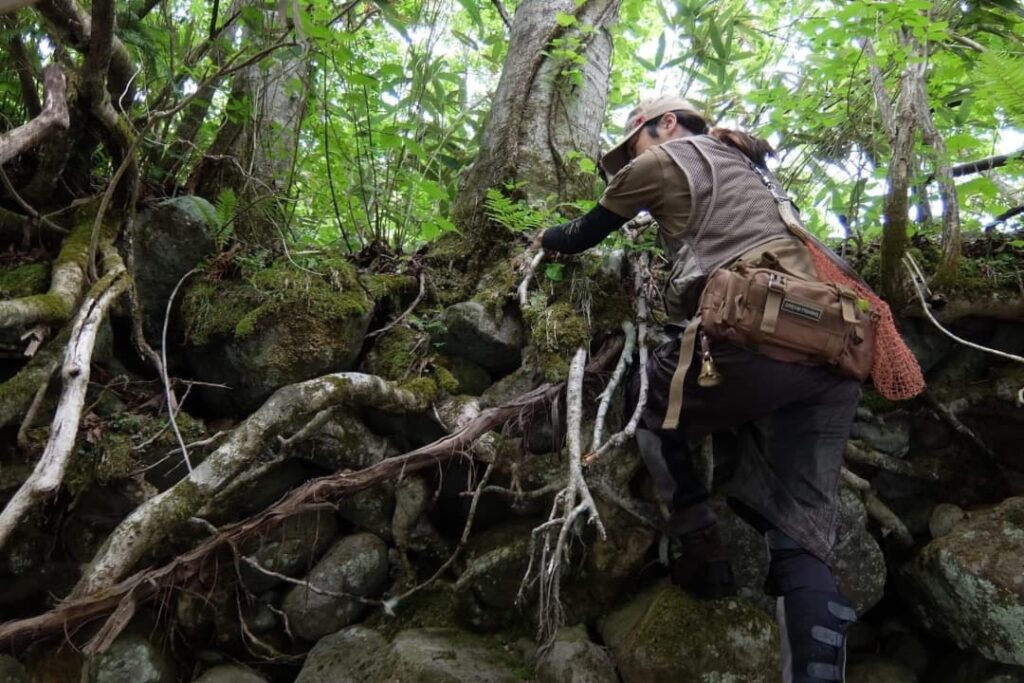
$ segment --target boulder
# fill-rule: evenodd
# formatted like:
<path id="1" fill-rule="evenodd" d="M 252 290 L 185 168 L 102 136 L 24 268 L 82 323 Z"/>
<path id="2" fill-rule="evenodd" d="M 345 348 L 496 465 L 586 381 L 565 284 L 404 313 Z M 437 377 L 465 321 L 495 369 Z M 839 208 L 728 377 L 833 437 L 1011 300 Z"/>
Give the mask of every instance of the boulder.
<path id="1" fill-rule="evenodd" d="M 88 679 L 90 683 L 175 683 L 175 673 L 172 661 L 163 650 L 139 633 L 134 631 L 126 631 L 116 638 L 109 648 L 91 661 Z"/>
<path id="2" fill-rule="evenodd" d="M 492 629 L 504 626 L 519 616 L 519 609 L 516 603 L 518 592 L 529 561 L 529 547 L 533 523 L 519 522 L 491 529 L 471 539 L 465 551 L 466 563 L 456 587 L 456 613 L 461 622 L 475 629 Z"/>
<path id="3" fill-rule="evenodd" d="M 708 681 L 731 681 L 735 683 L 775 683 L 779 678 L 780 667 L 777 652 L 778 635 L 774 620 L 747 602 L 735 598 L 706 602 L 696 601 L 664 579 L 603 620 L 599 626 L 602 638 L 610 650 L 624 683 L 659 683 L 665 681 L 680 683 L 704 683 Z"/>
<path id="4" fill-rule="evenodd" d="M 444 357 L 449 370 L 458 383 L 458 393 L 474 396 L 480 396 L 492 385 L 493 381 L 489 372 L 482 366 L 466 358 L 459 356 Z"/>
<path id="5" fill-rule="evenodd" d="M 234 664 L 226 664 L 209 669 L 192 683 L 268 683 L 268 679 L 262 675 L 246 667 Z"/>
<path id="6" fill-rule="evenodd" d="M 188 326 L 188 344 L 183 350 L 188 369 L 198 380 L 226 385 L 229 389 L 204 386 L 196 389 L 207 409 L 221 415 L 243 417 L 257 408 L 278 388 L 331 373 L 351 370 L 358 359 L 375 305 L 352 265 L 339 255 L 325 256 L 309 268 L 300 268 L 284 257 L 268 263 L 258 260 L 258 254 L 240 266 L 242 275 L 213 282 L 201 277 L 186 292 L 182 312 Z"/>
<path id="7" fill-rule="evenodd" d="M 866 510 L 856 493 L 842 487 L 839 492 L 839 511 L 840 517 L 833 563 L 833 569 L 841 589 L 853 602 L 859 614 L 863 614 L 882 598 L 886 581 L 887 573 L 884 556 L 876 541 L 866 528 L 867 520 Z M 763 593 L 769 564 L 764 537 L 730 510 L 723 501 L 717 500 L 714 506 L 719 515 L 723 539 L 732 561 L 739 595 L 756 602 L 769 613 L 774 613 L 774 600 Z"/>
<path id="8" fill-rule="evenodd" d="M 309 510 L 291 516 L 264 535 L 247 544 L 244 550 L 246 557 L 265 570 L 291 577 L 299 576 L 307 571 L 334 540 L 338 530 L 337 520 L 332 512 L 324 510 Z M 252 593 L 261 593 L 280 584 L 282 580 L 258 569 L 243 561 L 240 565 L 241 580 Z"/>
<path id="9" fill-rule="evenodd" d="M 366 606 L 359 598 L 379 595 L 388 577 L 388 553 L 386 544 L 376 536 L 364 533 L 349 536 L 338 541 L 305 577 L 305 581 L 325 592 L 316 592 L 305 586 L 295 586 L 285 597 L 283 608 L 294 635 L 310 641 L 315 641 L 358 620 L 366 610 Z"/>
<path id="10" fill-rule="evenodd" d="M 159 348 L 167 304 L 171 294 L 181 278 L 217 249 L 215 240 L 218 221 L 214 207 L 204 199 L 192 195 L 163 200 L 139 213 L 134 224 L 133 247 L 135 281 L 143 314 L 143 326 L 147 339 Z M 183 291 L 179 290 L 171 320 L 176 320 L 175 312 L 180 306 Z M 180 336 L 168 337 L 176 341 Z"/>
<path id="11" fill-rule="evenodd" d="M 316 435 L 296 445 L 294 453 L 328 471 L 336 471 L 346 469 L 359 470 L 373 465 L 399 452 L 389 439 L 373 432 L 357 417 L 347 412 L 342 412 L 323 425 Z"/>
<path id="12" fill-rule="evenodd" d="M 965 656 L 958 652 L 944 658 L 935 669 L 940 673 L 936 683 L 1024 683 L 1024 667 L 1020 667 L 995 663 L 977 655 Z"/>
<path id="13" fill-rule="evenodd" d="M 295 683 L 368 683 L 379 675 L 380 670 L 387 660 L 386 652 L 388 645 L 382 636 L 374 630 L 357 624 L 326 636 L 319 640 L 309 653 Z"/>
<path id="14" fill-rule="evenodd" d="M 522 683 L 525 668 L 522 662 L 495 643 L 470 633 L 450 628 L 439 628 L 406 630 L 398 634 L 390 645 L 376 631 L 362 626 L 353 626 L 321 639 L 309 654 L 295 683 L 390 683 L 395 680 L 404 683 Z"/>
<path id="15" fill-rule="evenodd" d="M 1024 576 L 1021 559 L 1024 555 L 1024 497 L 1015 497 L 987 510 L 972 512 L 970 518 L 958 524 L 947 534 L 931 541 L 902 570 L 912 597 L 910 602 L 926 627 L 942 636 L 953 638 L 961 648 L 977 652 L 989 659 L 1009 664 L 1024 665 Z"/>
<path id="16" fill-rule="evenodd" d="M 29 683 L 29 677 L 23 665 L 16 659 L 8 655 L 0 655 L 0 683 Z"/>
<path id="17" fill-rule="evenodd" d="M 396 636 L 389 654 L 392 664 L 388 677 L 366 683 L 381 683 L 400 680 L 404 683 L 522 683 L 526 678 L 524 664 L 498 644 L 474 634 L 451 628 L 405 630 Z"/>
<path id="18" fill-rule="evenodd" d="M 613 663 L 607 651 L 602 647 L 590 641 L 584 627 L 579 626 L 572 628 L 563 628 L 559 630 L 551 647 L 545 650 L 538 660 L 536 668 L 536 683 L 618 683 L 618 677 Z"/>
<path id="19" fill-rule="evenodd" d="M 846 683 L 918 683 L 918 678 L 912 670 L 894 661 L 879 656 L 870 655 L 854 659 L 847 664 Z"/>
<path id="20" fill-rule="evenodd" d="M 471 361 L 495 374 L 504 375 L 520 366 L 520 352 L 525 344 L 526 337 L 521 321 L 513 315 L 506 314 L 496 321 L 483 304 L 475 301 L 464 301 L 448 307 L 443 314 L 444 331 L 435 340 L 442 343 L 444 353 L 449 356 L 459 356 Z"/>

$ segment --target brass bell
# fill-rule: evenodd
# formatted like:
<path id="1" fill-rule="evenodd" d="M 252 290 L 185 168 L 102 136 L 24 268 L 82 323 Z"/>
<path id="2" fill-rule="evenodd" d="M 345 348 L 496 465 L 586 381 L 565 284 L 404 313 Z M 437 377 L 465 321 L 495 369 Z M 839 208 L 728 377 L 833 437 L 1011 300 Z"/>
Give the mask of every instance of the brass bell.
<path id="1" fill-rule="evenodd" d="M 722 377 L 716 367 L 710 354 L 706 354 L 702 360 L 701 369 L 697 381 L 699 386 L 707 388 L 718 386 L 722 381 Z"/>
<path id="2" fill-rule="evenodd" d="M 708 388 L 718 386 L 722 381 L 722 376 L 716 368 L 710 352 L 710 342 L 702 329 L 700 336 L 702 359 L 701 369 L 698 377 L 697 382 L 700 387 Z"/>

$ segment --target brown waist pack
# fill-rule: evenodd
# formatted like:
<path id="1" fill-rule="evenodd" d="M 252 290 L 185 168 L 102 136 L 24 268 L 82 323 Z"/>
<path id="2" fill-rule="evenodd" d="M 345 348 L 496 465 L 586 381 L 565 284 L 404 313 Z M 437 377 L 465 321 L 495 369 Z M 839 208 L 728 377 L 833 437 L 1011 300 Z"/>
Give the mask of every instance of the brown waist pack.
<path id="1" fill-rule="evenodd" d="M 701 295 L 699 310 L 704 331 L 711 338 L 723 340 L 780 361 L 832 365 L 841 375 L 864 381 L 870 374 L 873 360 L 875 332 L 879 317 L 866 300 L 858 298 L 854 291 L 842 285 L 812 281 L 783 269 L 771 253 L 767 253 L 758 267 L 741 261 L 728 268 L 718 269 L 711 274 Z"/>

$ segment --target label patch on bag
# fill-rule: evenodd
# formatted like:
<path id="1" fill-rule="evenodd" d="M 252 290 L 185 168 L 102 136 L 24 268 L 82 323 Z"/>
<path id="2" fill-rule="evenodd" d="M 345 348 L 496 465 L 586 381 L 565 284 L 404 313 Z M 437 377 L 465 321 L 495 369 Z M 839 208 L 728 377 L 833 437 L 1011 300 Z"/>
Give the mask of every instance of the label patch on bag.
<path id="1" fill-rule="evenodd" d="M 803 317 L 815 321 L 819 321 L 823 314 L 823 309 L 815 306 L 799 302 L 786 298 L 781 305 L 781 310 L 797 316 Z"/>

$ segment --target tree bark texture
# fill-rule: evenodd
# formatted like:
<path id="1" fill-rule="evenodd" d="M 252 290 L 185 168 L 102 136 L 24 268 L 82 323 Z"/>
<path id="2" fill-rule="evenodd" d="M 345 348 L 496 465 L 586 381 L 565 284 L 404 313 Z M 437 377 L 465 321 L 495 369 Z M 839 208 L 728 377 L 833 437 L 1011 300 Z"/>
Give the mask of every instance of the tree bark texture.
<path id="1" fill-rule="evenodd" d="M 287 192 L 298 143 L 298 135 L 308 102 L 309 61 L 305 53 L 277 51 L 270 60 L 244 68 L 234 76 L 230 99 L 235 102 L 248 102 L 248 111 L 241 117 L 229 113 L 209 151 L 208 157 L 198 166 L 189 183 L 196 193 L 214 203 L 223 190 L 230 188 L 241 198 L 240 206 L 252 206 L 238 221 L 240 237 L 252 242 L 266 243 L 279 237 L 274 222 L 284 213 L 275 206 L 267 206 L 266 202 Z M 275 11 L 264 11 L 266 29 L 257 34 L 246 28 L 248 42 L 267 48 L 287 32 L 286 17 Z M 248 3 L 263 8 L 260 4 L 247 1 L 233 5 L 232 9 Z"/>
<path id="2" fill-rule="evenodd" d="M 599 154 L 601 126 L 607 102 L 612 43 L 608 29 L 617 17 L 620 0 L 589 0 L 578 5 L 572 0 L 525 0 L 515 9 L 508 54 L 496 91 L 488 121 L 483 130 L 479 154 L 468 173 L 454 208 L 456 222 L 473 234 L 487 231 L 483 203 L 487 190 L 511 182 L 525 182 L 521 190 L 530 201 L 554 194 L 560 202 L 591 196 L 594 175 L 580 171 L 574 152 L 596 161 Z M 570 27 L 560 27 L 556 21 L 559 11 L 576 17 Z M 574 61 L 567 56 L 570 51 L 579 55 L 582 61 Z"/>

